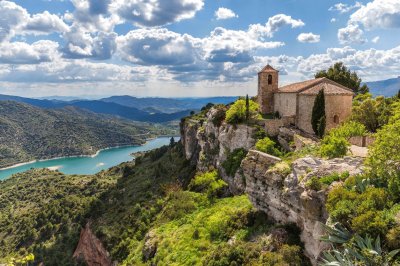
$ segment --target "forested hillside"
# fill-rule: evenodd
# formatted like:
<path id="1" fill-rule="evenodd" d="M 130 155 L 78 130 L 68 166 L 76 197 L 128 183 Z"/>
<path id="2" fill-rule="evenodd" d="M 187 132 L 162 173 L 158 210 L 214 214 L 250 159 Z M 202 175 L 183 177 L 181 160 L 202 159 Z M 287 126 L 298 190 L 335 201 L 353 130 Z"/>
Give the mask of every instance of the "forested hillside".
<path id="1" fill-rule="evenodd" d="M 146 139 L 158 135 L 174 133 L 174 131 L 164 126 L 128 121 L 96 114 L 74 107 L 68 107 L 61 109 L 43 109 L 26 104 L 12 101 L 0 101 L 0 168 L 18 163 L 30 161 L 36 159 L 42 159 L 65 156 L 94 154 L 98 150 L 103 148 L 121 145 L 127 145 L 140 144 L 144 143 Z"/>

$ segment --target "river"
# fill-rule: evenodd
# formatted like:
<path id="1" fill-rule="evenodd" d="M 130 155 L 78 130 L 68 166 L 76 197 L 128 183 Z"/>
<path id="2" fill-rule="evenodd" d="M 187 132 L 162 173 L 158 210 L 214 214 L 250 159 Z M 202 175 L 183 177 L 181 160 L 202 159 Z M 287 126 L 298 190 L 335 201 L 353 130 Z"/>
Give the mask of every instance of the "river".
<path id="1" fill-rule="evenodd" d="M 0 170 L 0 181 L 7 178 L 14 174 L 26 171 L 32 168 L 47 168 L 55 170 L 56 169 L 65 174 L 95 174 L 102 170 L 110 168 L 123 162 L 129 161 L 134 158 L 130 154 L 141 151 L 146 151 L 161 147 L 161 146 L 168 145 L 170 141 L 170 137 L 160 137 L 147 142 L 141 146 L 131 146 L 112 148 L 99 151 L 94 157 L 70 157 L 53 159 L 31 162 L 6 169 Z M 178 141 L 180 139 L 176 136 L 174 140 Z"/>

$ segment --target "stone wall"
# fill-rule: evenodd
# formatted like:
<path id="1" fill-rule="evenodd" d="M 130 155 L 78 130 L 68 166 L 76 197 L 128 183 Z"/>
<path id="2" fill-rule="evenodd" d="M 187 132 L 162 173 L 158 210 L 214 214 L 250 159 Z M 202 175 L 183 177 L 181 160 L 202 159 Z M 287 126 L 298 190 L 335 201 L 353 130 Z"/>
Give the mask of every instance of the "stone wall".
<path id="1" fill-rule="evenodd" d="M 286 116 L 279 119 L 265 119 L 264 122 L 264 127 L 268 135 L 274 137 L 278 135 L 279 134 L 279 130 L 281 127 L 285 127 L 296 124 L 295 123 L 295 117 L 293 116 Z"/>
<path id="2" fill-rule="evenodd" d="M 274 112 L 278 111 L 281 117 L 282 116 L 295 116 L 296 114 L 296 108 L 297 94 L 295 93 L 275 93 L 274 96 Z"/>
<path id="3" fill-rule="evenodd" d="M 339 124 L 344 122 L 351 114 L 352 110 L 352 104 L 353 96 L 349 95 L 325 95 L 325 101 L 326 123 L 326 132 L 333 128 L 338 126 Z M 335 123 L 334 117 L 337 116 L 339 120 Z M 312 104 L 311 108 L 314 106 Z"/>
<path id="4" fill-rule="evenodd" d="M 372 144 L 374 143 L 375 139 L 374 137 L 368 136 L 354 136 L 356 137 L 352 137 L 349 139 L 349 143 L 356 146 L 363 147 L 368 147 Z"/>
<path id="5" fill-rule="evenodd" d="M 325 101 L 326 123 L 326 131 L 338 126 L 338 125 L 344 121 L 351 115 L 352 103 L 352 95 L 325 95 Z M 308 133 L 314 134 L 311 123 L 312 111 L 314 104 L 315 99 L 316 95 L 304 95 L 300 94 L 298 98 L 296 126 L 300 129 Z M 336 115 L 338 118 L 338 123 L 335 123 L 334 118 Z"/>

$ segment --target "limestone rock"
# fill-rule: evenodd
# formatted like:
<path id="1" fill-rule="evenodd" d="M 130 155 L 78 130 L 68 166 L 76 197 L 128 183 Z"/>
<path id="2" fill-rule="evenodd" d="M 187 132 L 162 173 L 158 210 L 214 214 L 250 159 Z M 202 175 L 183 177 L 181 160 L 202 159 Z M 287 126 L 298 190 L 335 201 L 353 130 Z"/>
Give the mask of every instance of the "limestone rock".
<path id="1" fill-rule="evenodd" d="M 154 258 L 155 255 L 157 251 L 157 239 L 155 234 L 153 231 L 149 231 L 146 235 L 144 241 L 144 245 L 142 249 L 142 256 L 144 261 L 147 261 L 153 258 Z"/>
<path id="2" fill-rule="evenodd" d="M 250 199 L 255 207 L 267 213 L 269 217 L 280 223 L 294 223 L 302 230 L 301 238 L 305 245 L 305 251 L 307 256 L 315 263 L 323 250 L 328 246 L 318 239 L 323 235 L 323 228 L 322 224 L 326 222 L 328 216 L 325 206 L 327 191 L 323 190 L 319 191 L 314 191 L 306 188 L 305 183 L 312 176 L 320 177 L 336 173 L 349 172 L 350 175 L 356 175 L 363 171 L 362 164 L 362 160 L 356 158 L 346 157 L 342 159 L 325 160 L 312 157 L 307 157 L 296 160 L 292 164 L 292 168 L 290 172 L 284 171 L 278 167 L 271 167 L 277 160 L 270 160 L 271 156 L 254 151 L 250 151 L 242 164 L 243 173 L 246 181 L 246 191 Z"/>

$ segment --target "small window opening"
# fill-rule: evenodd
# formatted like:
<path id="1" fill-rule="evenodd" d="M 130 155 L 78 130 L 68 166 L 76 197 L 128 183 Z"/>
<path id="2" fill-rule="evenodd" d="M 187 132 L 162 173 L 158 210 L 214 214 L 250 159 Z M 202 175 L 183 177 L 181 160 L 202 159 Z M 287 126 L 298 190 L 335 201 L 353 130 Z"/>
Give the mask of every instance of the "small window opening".
<path id="1" fill-rule="evenodd" d="M 334 122 L 335 124 L 339 124 L 339 116 L 338 115 L 334 115 Z"/>
<path id="2" fill-rule="evenodd" d="M 272 75 L 268 75 L 268 85 L 271 85 L 272 83 Z"/>

